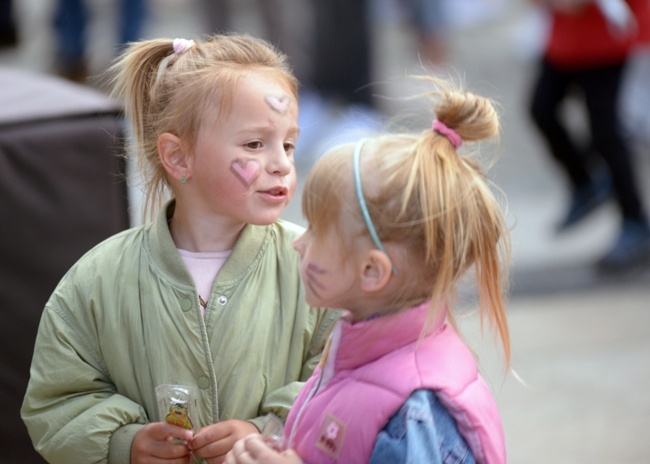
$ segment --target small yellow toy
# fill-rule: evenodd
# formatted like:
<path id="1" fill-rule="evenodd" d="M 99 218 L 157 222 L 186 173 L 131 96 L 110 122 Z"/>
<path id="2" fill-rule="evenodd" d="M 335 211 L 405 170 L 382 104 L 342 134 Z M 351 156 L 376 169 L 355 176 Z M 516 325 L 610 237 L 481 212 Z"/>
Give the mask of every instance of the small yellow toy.
<path id="1" fill-rule="evenodd" d="M 182 427 L 189 430 L 193 429 L 192 423 L 188 414 L 187 405 L 176 403 L 172 403 L 169 409 L 168 413 L 165 417 L 165 421 L 170 424 Z"/>

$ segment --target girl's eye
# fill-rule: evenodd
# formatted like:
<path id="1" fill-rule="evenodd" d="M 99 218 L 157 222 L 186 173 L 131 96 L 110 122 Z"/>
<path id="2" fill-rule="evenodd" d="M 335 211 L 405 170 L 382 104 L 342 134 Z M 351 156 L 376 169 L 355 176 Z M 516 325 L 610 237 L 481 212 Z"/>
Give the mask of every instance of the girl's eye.
<path id="1" fill-rule="evenodd" d="M 284 148 L 285 152 L 290 153 L 292 153 L 295 149 L 295 145 L 292 143 L 287 142 L 287 143 L 284 144 Z"/>
<path id="2" fill-rule="evenodd" d="M 262 143 L 259 141 L 253 141 L 247 143 L 246 146 L 251 149 L 258 149 L 262 147 Z"/>

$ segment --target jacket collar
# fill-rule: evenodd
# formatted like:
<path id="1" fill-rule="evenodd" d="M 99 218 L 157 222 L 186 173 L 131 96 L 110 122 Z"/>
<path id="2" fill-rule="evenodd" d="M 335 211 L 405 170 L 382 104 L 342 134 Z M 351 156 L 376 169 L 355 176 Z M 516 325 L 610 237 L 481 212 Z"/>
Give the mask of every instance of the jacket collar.
<path id="1" fill-rule="evenodd" d="M 171 200 L 160 210 L 152 224 L 148 226 L 148 238 L 147 245 L 150 260 L 155 264 L 157 268 L 177 284 L 193 286 L 193 281 L 181 258 L 173 241 L 169 228 L 169 221 L 173 215 L 175 207 L 175 201 Z M 248 224 L 243 229 L 229 257 L 217 276 L 218 281 L 224 285 L 239 280 L 260 258 L 269 241 L 271 228 L 267 226 L 257 226 Z"/>
<path id="2" fill-rule="evenodd" d="M 417 306 L 395 313 L 364 321 L 353 323 L 344 316 L 339 320 L 333 332 L 327 360 L 324 364 L 331 369 L 339 370 L 352 369 L 370 363 L 389 353 L 411 344 L 415 344 L 421 336 L 426 323 L 429 310 L 429 301 Z M 443 327 L 446 315 L 446 309 L 438 314 L 427 329 L 426 337 L 437 334 Z M 334 366 L 327 362 L 333 362 Z"/>

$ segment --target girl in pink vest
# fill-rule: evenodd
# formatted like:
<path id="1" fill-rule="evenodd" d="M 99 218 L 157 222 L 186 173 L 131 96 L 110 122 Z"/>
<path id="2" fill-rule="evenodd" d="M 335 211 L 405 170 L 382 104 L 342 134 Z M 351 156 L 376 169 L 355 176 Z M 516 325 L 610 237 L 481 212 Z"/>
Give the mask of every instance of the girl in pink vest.
<path id="1" fill-rule="evenodd" d="M 302 208 L 310 227 L 293 245 L 301 256 L 301 274 L 310 306 L 346 308 L 346 312 L 332 332 L 320 364 L 295 401 L 285 425 L 280 453 L 268 446 L 260 435 L 252 435 L 238 442 L 228 456 L 226 463 L 446 463 L 506 463 L 503 429 L 493 395 L 478 371 L 473 355 L 454 329 L 455 288 L 462 277 L 470 276 L 476 280 L 481 316 L 497 331 L 503 346 L 506 367 L 509 361 L 509 341 L 504 295 L 506 265 L 509 257 L 509 238 L 504 216 L 483 171 L 464 146 L 498 135 L 499 125 L 496 111 L 488 99 L 453 88 L 449 84 L 432 79 L 435 88 L 429 93 L 434 111 L 432 126 L 416 134 L 386 133 L 333 149 L 316 163 L 304 187 Z"/>

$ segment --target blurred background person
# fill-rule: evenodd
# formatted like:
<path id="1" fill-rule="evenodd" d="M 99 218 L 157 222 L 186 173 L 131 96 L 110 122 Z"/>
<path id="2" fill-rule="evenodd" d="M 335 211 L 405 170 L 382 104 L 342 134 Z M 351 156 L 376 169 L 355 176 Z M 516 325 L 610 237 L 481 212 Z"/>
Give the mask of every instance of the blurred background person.
<path id="1" fill-rule="evenodd" d="M 446 62 L 447 45 L 445 41 L 447 17 L 443 0 L 357 0 L 353 2 L 345 0 L 310 0 L 313 17 L 312 58 L 311 75 L 302 81 L 303 89 L 301 96 L 301 136 L 299 153 L 309 150 L 307 157 L 309 162 L 334 145 L 344 143 L 380 129 L 391 110 L 389 105 L 383 105 L 375 96 L 383 93 L 385 84 L 380 67 L 385 61 L 387 35 L 393 39 L 391 29 L 398 28 L 404 36 L 412 37 L 404 51 L 419 64 L 420 71 L 425 68 L 429 70 Z"/>
<path id="2" fill-rule="evenodd" d="M 650 2 L 646 0 L 608 0 L 600 1 L 578 0 L 549 0 L 539 2 L 548 8 L 550 27 L 532 97 L 530 113 L 551 154 L 567 176 L 571 192 L 569 207 L 558 225 L 558 231 L 562 232 L 577 224 L 613 196 L 622 216 L 620 230 L 614 243 L 597 264 L 601 270 L 620 270 L 635 265 L 650 254 L 650 231 L 635 173 L 633 155 L 624 133 L 619 108 L 619 98 L 626 64 L 631 53 L 638 44 L 650 42 Z M 578 94 L 584 101 L 588 118 L 588 140 L 581 140 L 563 121 L 561 111 L 562 103 Z"/>
<path id="3" fill-rule="evenodd" d="M 254 0 L 246 2 L 239 0 L 199 0 L 199 5 L 205 25 L 209 33 L 224 33 L 229 32 L 248 33 L 263 38 L 276 46 L 289 57 L 295 73 L 300 81 L 307 79 L 310 73 L 311 58 L 312 12 L 310 0 Z"/>
<path id="4" fill-rule="evenodd" d="M 87 46 L 89 39 L 92 9 L 89 0 L 58 0 L 54 17 L 53 25 L 57 43 L 56 72 L 61 76 L 77 82 L 85 82 L 89 72 L 89 58 L 87 54 Z M 117 31 L 117 42 L 114 46 L 113 54 L 120 50 L 126 43 L 140 39 L 147 14 L 146 0 L 120 0 L 112 3 L 119 9 Z"/>
<path id="5" fill-rule="evenodd" d="M 311 0 L 314 21 L 313 26 L 311 75 L 303 82 L 301 126 L 304 131 L 300 144 L 309 151 L 309 157 L 319 156 L 334 144 L 343 143 L 351 138 L 359 136 L 358 132 L 365 132 L 377 129 L 381 116 L 375 105 L 371 86 L 373 79 L 373 55 L 371 1 L 359 0 L 352 2 L 345 0 Z"/>

